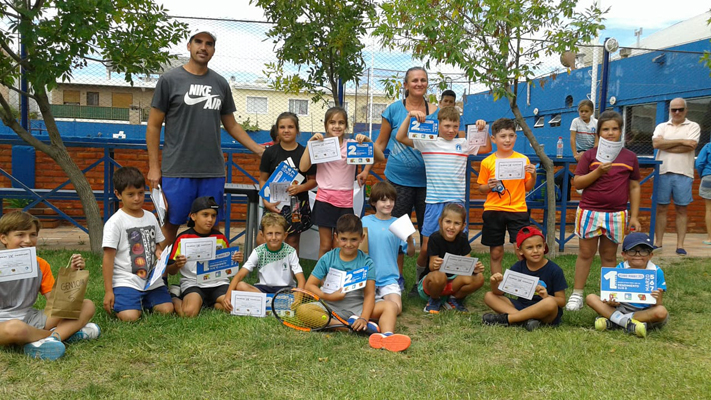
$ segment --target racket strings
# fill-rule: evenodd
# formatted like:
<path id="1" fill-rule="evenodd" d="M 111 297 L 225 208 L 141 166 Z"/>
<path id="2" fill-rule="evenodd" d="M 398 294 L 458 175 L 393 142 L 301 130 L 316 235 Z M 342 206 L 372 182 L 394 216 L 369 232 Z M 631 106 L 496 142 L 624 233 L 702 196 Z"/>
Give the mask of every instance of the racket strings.
<path id="1" fill-rule="evenodd" d="M 274 297 L 273 310 L 276 316 L 284 322 L 301 328 L 316 329 L 322 328 L 328 325 L 330 321 L 330 314 L 324 307 L 319 300 L 306 293 L 300 292 L 293 292 L 289 293 L 281 293 Z"/>

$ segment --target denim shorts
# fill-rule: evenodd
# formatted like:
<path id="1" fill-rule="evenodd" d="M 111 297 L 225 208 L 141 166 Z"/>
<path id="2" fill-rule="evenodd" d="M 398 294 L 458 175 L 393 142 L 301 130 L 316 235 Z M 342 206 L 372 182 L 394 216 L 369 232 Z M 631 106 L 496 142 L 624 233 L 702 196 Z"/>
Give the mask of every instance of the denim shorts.
<path id="1" fill-rule="evenodd" d="M 658 204 L 667 205 L 671 203 L 672 198 L 676 206 L 685 206 L 689 204 L 693 201 L 692 192 L 693 178 L 684 175 L 672 173 L 660 174 L 658 180 L 655 184 L 655 190 L 657 190 L 657 196 L 656 201 Z"/>

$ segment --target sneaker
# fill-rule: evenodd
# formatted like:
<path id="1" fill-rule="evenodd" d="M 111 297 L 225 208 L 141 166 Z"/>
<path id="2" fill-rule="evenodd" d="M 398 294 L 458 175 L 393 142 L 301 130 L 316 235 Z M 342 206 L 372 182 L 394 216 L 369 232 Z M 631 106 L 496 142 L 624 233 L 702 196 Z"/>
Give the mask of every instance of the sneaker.
<path id="1" fill-rule="evenodd" d="M 95 339 L 99 337 L 101 333 L 100 327 L 96 324 L 90 322 L 81 329 L 75 333 L 66 340 L 67 343 L 71 343 L 83 340 L 91 340 Z"/>
<path id="2" fill-rule="evenodd" d="M 381 332 L 380 331 L 379 327 L 375 322 L 369 321 L 368 321 L 365 333 L 372 334 Z M 354 315 L 350 317 L 349 317 L 347 321 L 348 324 L 352 326 L 359 317 L 359 316 Z"/>
<path id="3" fill-rule="evenodd" d="M 634 319 L 630 319 L 625 327 L 625 331 L 630 334 L 633 334 L 641 338 L 645 338 L 647 333 L 647 324 Z"/>
<path id="4" fill-rule="evenodd" d="M 569 298 L 565 308 L 569 311 L 578 311 L 582 309 L 583 308 L 584 300 L 582 295 L 577 293 L 573 293 Z"/>
<path id="5" fill-rule="evenodd" d="M 181 294 L 181 289 L 179 285 L 170 285 L 169 288 L 169 292 L 171 296 L 171 298 L 179 298 Z"/>
<path id="6" fill-rule="evenodd" d="M 615 324 L 607 318 L 603 317 L 597 317 L 595 320 L 595 329 L 598 331 L 603 331 L 610 330 L 614 328 Z"/>
<path id="7" fill-rule="evenodd" d="M 509 325 L 508 318 L 508 314 L 502 314 L 486 313 L 482 315 L 482 323 L 485 325 L 500 325 L 507 326 Z"/>
<path id="8" fill-rule="evenodd" d="M 25 345 L 24 348 L 24 353 L 33 358 L 37 358 L 45 360 L 55 360 L 63 356 L 66 349 L 64 344 L 54 336 L 50 336 Z"/>
<path id="9" fill-rule="evenodd" d="M 394 352 L 400 352 L 406 350 L 411 345 L 411 338 L 405 335 L 389 333 L 385 334 L 379 333 L 375 333 L 369 336 L 369 345 L 375 349 L 385 349 Z"/>
<path id="10" fill-rule="evenodd" d="M 528 319 L 524 324 L 525 329 L 529 332 L 539 328 L 541 325 L 541 321 L 536 319 Z"/>
<path id="11" fill-rule="evenodd" d="M 682 255 L 683 256 L 687 255 L 687 251 L 685 249 L 681 248 L 677 248 L 676 250 L 676 254 L 678 255 Z"/>
<path id="12" fill-rule="evenodd" d="M 409 293 L 408 291 L 408 297 L 413 298 L 419 298 L 420 296 L 417 283 L 415 283 L 412 287 L 410 291 Z"/>
<path id="13" fill-rule="evenodd" d="M 438 314 L 440 311 L 442 305 L 442 301 L 443 300 L 439 299 L 430 298 L 424 310 L 425 313 L 434 314 Z"/>
<path id="14" fill-rule="evenodd" d="M 403 276 L 400 276 L 398 279 L 397 283 L 398 283 L 401 293 L 404 292 L 405 292 L 405 280 Z"/>
<path id="15" fill-rule="evenodd" d="M 468 313 L 469 311 L 462 303 L 463 299 L 456 299 L 455 297 L 451 296 L 450 296 L 447 302 L 447 303 L 451 308 L 451 309 L 464 313 Z"/>

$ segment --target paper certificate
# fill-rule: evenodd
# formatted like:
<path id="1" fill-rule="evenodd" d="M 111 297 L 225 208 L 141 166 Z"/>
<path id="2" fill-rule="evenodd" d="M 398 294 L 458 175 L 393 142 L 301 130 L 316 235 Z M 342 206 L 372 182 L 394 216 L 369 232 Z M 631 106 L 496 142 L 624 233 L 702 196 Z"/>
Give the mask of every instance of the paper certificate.
<path id="1" fill-rule="evenodd" d="M 478 130 L 476 124 L 471 125 L 467 125 L 467 140 L 470 145 L 480 146 L 485 146 L 487 141 L 488 134 L 489 128 L 489 124 L 485 125 L 484 130 Z"/>
<path id="2" fill-rule="evenodd" d="M 346 273 L 343 283 L 343 292 L 346 293 L 356 290 L 362 289 L 365 287 L 367 278 L 367 266 L 359 269 Z"/>
<path id="3" fill-rule="evenodd" d="M 231 291 L 231 301 L 233 308 L 231 314 L 234 315 L 243 316 L 266 317 L 266 294 L 262 293 L 238 291 Z"/>
<path id="4" fill-rule="evenodd" d="M 293 162 L 290 157 L 286 160 L 281 162 L 277 167 L 261 189 L 259 195 L 263 198 L 272 203 L 276 203 L 278 201 L 271 192 L 273 183 L 287 183 L 286 188 L 292 184 L 301 184 L 305 178 L 302 174 L 298 173 L 297 169 L 293 166 Z M 278 186 L 274 189 L 283 189 L 283 186 Z"/>
<path id="5" fill-rule="evenodd" d="M 196 282 L 206 282 L 228 278 L 237 274 L 239 267 L 239 263 L 232 261 L 233 254 L 239 251 L 239 247 L 230 247 L 228 248 L 216 250 L 215 259 L 203 262 L 197 262 L 196 269 Z"/>
<path id="6" fill-rule="evenodd" d="M 347 163 L 350 164 L 365 165 L 374 163 L 374 144 L 371 142 L 364 142 L 360 144 L 356 142 L 347 143 Z"/>
<path id="7" fill-rule="evenodd" d="M 0 282 L 14 281 L 23 279 L 34 278 L 38 276 L 38 267 L 35 247 L 29 247 L 0 251 Z"/>
<path id="8" fill-rule="evenodd" d="M 172 248 L 173 245 L 169 245 L 161 252 L 161 256 L 157 261 L 156 265 L 151 272 L 147 280 L 144 290 L 146 290 L 162 277 L 167 267 L 167 266 Z"/>
<path id="9" fill-rule="evenodd" d="M 609 141 L 601 137 L 600 137 L 596 156 L 596 160 L 597 160 L 603 163 L 613 162 L 617 157 L 621 151 L 624 145 L 624 142 L 620 141 L 615 142 Z"/>
<path id="10" fill-rule="evenodd" d="M 308 147 L 309 153 L 312 164 L 316 164 L 340 160 L 341 158 L 341 152 L 338 138 L 334 137 L 329 137 L 319 141 L 308 141 Z"/>
<path id="11" fill-rule="evenodd" d="M 215 258 L 216 250 L 216 238 L 214 237 L 181 239 L 181 254 L 185 256 L 188 261 L 203 261 L 212 260 Z"/>
<path id="12" fill-rule="evenodd" d="M 161 185 L 157 185 L 157 187 L 152 190 L 150 194 L 151 199 L 154 205 L 155 210 L 160 224 L 162 227 L 165 223 L 165 218 L 168 206 L 165 198 L 163 193 Z"/>
<path id="13" fill-rule="evenodd" d="M 345 271 L 338 270 L 332 267 L 323 281 L 321 289 L 324 293 L 329 294 L 333 293 L 339 290 L 343 285 L 346 273 Z"/>
<path id="14" fill-rule="evenodd" d="M 624 268 L 626 269 L 604 267 L 601 271 L 601 300 L 613 300 L 622 303 L 656 304 L 656 299 L 651 296 L 651 292 L 657 289 L 656 274 L 655 270 Z"/>
<path id="15" fill-rule="evenodd" d="M 512 271 L 510 269 L 505 271 L 502 282 L 499 285 L 499 290 L 506 293 L 530 300 L 532 299 L 535 294 L 535 290 L 538 284 L 539 280 L 537 277 L 524 274 Z"/>
<path id="16" fill-rule="evenodd" d="M 478 258 L 459 256 L 449 253 L 445 253 L 442 264 L 439 271 L 449 274 L 452 274 L 469 276 L 473 274 Z"/>
<path id="17" fill-rule="evenodd" d="M 267 304 L 266 308 L 267 312 L 267 315 L 270 315 L 274 308 L 276 308 L 280 317 L 293 317 L 294 311 L 293 312 L 295 298 L 293 293 L 289 293 L 285 295 L 280 295 L 277 299 L 276 303 L 274 303 L 274 294 L 266 294 L 267 298 Z"/>
<path id="18" fill-rule="evenodd" d="M 525 172 L 526 158 L 507 158 L 501 159 L 497 158 L 495 162 L 495 179 L 500 180 L 512 180 L 525 179 Z"/>
<path id="19" fill-rule="evenodd" d="M 290 202 L 291 197 L 288 193 L 288 189 L 291 184 L 290 182 L 271 182 L 269 185 L 269 201 L 273 203 L 280 202 Z"/>
<path id="20" fill-rule="evenodd" d="M 416 118 L 412 117 L 410 123 L 408 130 L 408 137 L 415 140 L 436 140 L 438 137 L 438 121 L 434 120 L 427 120 L 423 122 L 419 122 Z"/>

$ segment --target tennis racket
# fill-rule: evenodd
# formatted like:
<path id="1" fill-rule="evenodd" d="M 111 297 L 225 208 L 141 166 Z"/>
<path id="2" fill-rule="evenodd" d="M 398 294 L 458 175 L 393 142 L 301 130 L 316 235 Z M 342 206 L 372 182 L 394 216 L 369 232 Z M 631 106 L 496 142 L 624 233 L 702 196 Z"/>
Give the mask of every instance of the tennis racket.
<path id="1" fill-rule="evenodd" d="M 285 288 L 276 293 L 272 300 L 272 313 L 282 324 L 293 329 L 304 331 L 312 331 L 327 330 L 339 328 L 344 328 L 352 329 L 345 319 L 337 314 L 316 295 L 308 291 L 297 288 Z"/>

